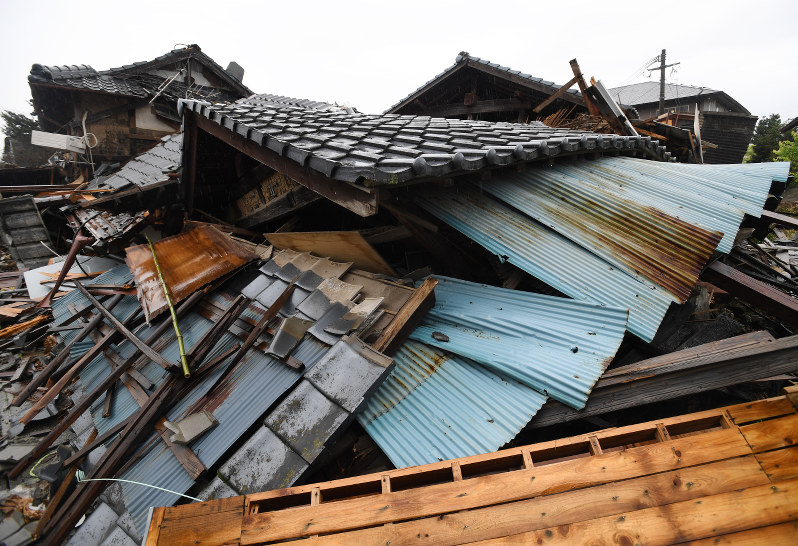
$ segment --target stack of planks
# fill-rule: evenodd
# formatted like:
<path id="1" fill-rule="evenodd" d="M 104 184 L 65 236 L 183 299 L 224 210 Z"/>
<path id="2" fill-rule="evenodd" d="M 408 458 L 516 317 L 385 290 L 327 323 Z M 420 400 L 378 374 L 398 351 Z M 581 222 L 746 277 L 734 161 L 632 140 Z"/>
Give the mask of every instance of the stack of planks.
<path id="1" fill-rule="evenodd" d="M 789 387 L 784 396 L 619 428 L 487 454 L 387 472 L 202 503 L 154 509 L 146 544 L 262 544 L 301 539 L 308 544 L 460 544 L 487 541 L 494 543 L 575 543 L 669 544 L 695 541 L 699 544 L 736 543 L 793 543 L 798 533 L 798 418 L 798 387 Z"/>

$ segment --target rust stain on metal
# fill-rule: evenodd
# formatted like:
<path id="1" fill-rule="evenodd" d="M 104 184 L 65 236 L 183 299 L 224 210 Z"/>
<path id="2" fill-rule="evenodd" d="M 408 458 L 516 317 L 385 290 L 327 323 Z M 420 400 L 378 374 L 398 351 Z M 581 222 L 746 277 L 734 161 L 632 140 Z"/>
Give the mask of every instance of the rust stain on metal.
<path id="1" fill-rule="evenodd" d="M 712 255 L 722 237 L 721 233 L 704 229 L 669 215 L 653 207 L 625 200 L 614 199 L 619 208 L 610 208 L 601 203 L 583 198 L 575 192 L 565 191 L 555 186 L 549 195 L 557 204 L 541 202 L 547 213 L 561 222 L 583 233 L 588 241 L 611 252 L 614 257 L 637 274 L 657 284 L 676 297 L 681 302 L 686 301 L 703 267 Z"/>
<path id="2" fill-rule="evenodd" d="M 155 244 L 165 279 L 172 295 L 174 303 L 181 301 L 199 288 L 258 257 L 211 226 L 199 226 L 190 231 L 163 239 Z M 138 296 L 148 321 L 166 309 L 166 303 L 150 250 L 147 244 L 126 248 L 126 262 L 132 273 L 137 285 Z"/>

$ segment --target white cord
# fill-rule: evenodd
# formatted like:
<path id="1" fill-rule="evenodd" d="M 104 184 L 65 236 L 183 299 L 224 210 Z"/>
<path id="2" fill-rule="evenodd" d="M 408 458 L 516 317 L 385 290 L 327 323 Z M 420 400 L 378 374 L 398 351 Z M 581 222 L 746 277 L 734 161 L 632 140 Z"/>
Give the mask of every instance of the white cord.
<path id="1" fill-rule="evenodd" d="M 94 167 L 92 153 L 92 148 L 98 146 L 98 140 L 96 136 L 92 133 L 87 132 L 86 125 L 86 119 L 88 114 L 88 110 L 85 110 L 82 120 L 82 126 L 84 134 L 82 138 L 83 141 L 88 150 L 89 162 L 92 168 L 92 177 L 94 177 Z M 94 139 L 94 144 L 89 144 L 89 135 Z"/>
<path id="2" fill-rule="evenodd" d="M 76 472 L 77 482 L 94 481 L 112 481 L 129 483 L 157 489 L 193 500 L 197 502 L 204 502 L 200 499 L 196 498 L 175 491 L 152 485 L 130 480 L 108 478 L 86 479 L 83 471 L 79 470 Z"/>

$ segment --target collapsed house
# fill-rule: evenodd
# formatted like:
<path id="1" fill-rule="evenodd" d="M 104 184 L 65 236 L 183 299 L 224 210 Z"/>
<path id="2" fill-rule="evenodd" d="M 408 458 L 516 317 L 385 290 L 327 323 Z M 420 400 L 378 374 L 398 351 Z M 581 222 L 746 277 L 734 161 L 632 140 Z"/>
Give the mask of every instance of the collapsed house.
<path id="1" fill-rule="evenodd" d="M 20 347 L 53 332 L 60 337 L 50 359 L 15 370 L 10 426 L 15 436 L 34 438 L 6 470 L 15 484 L 28 472 L 52 478 L 53 496 L 40 519 L 17 531 L 47 543 L 128 543 L 145 535 L 161 543 L 257 543 L 363 529 L 365 519 L 289 532 L 270 523 L 294 513 L 300 521 L 336 501 L 382 502 L 380 493 L 410 498 L 435 493 L 435 483 L 457 481 L 457 498 L 469 497 L 491 474 L 589 456 L 634 456 L 656 440 L 658 453 L 682 449 L 679 436 L 710 430 L 696 446 L 701 453 L 714 451 L 714 429 L 738 426 L 720 413 L 617 430 L 541 447 L 492 452 L 527 440 L 543 428 L 682 396 L 795 372 L 797 308 L 789 263 L 775 270 L 778 248 L 756 248 L 774 261 L 758 262 L 740 249 L 740 224 L 789 223 L 770 211 L 788 182 L 789 164 L 697 165 L 678 163 L 661 143 L 647 135 L 604 133 L 549 125 L 397 114 L 368 115 L 334 104 L 262 94 L 226 101 L 181 97 L 176 101 L 181 133 L 163 136 L 118 169 L 101 172 L 89 182 L 25 199 L 25 206 L 57 208 L 68 224 L 68 260 L 24 272 L 45 294 L 52 316 L 37 310 L 33 297 L 1 306 L 19 322 L 0 335 Z M 688 317 L 707 312 L 709 290 L 754 306 L 780 338 L 758 331 L 659 356 Z M 418 512 L 387 515 L 372 525 L 443 515 L 539 497 L 539 490 L 519 487 L 517 496 L 466 505 L 428 503 Z M 582 96 L 521 75 L 536 99 L 587 104 Z M 776 446 L 690 461 L 690 467 L 736 456 L 792 457 Z M 450 71 L 454 78 L 488 70 L 489 64 L 464 55 Z M 377 467 L 381 475 L 313 486 L 332 471 L 351 475 Z M 502 527 L 495 536 L 509 536 L 571 522 L 542 518 L 539 527 Z M 221 527 L 200 532 L 192 516 L 214 513 Z M 553 492 L 578 488 L 558 480 L 560 466 L 550 466 Z M 185 498 L 206 503 L 172 511 L 161 509 Z M 13 247 L 15 222 L 31 214 L 3 219 Z M 365 453 L 363 462 L 338 465 L 348 452 Z M 791 410 L 764 418 L 794 414 L 787 398 L 770 404 Z M 666 479 L 685 465 L 656 469 Z M 681 493 L 662 504 L 692 500 Z M 607 510 L 591 517 L 618 516 Z"/>

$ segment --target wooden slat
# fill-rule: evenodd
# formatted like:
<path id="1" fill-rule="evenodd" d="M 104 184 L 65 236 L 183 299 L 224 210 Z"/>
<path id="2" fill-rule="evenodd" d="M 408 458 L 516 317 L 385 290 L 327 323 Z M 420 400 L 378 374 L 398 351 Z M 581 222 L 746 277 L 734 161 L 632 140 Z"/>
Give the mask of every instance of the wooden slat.
<path id="1" fill-rule="evenodd" d="M 741 425 L 759 420 L 793 414 L 795 413 L 795 409 L 788 399 L 782 397 L 777 398 L 761 400 L 729 407 L 727 410 L 736 425 Z"/>
<path id="2" fill-rule="evenodd" d="M 459 544 L 501 537 L 569 523 L 698 498 L 769 483 L 752 455 L 669 472 L 521 501 L 394 524 L 388 528 L 374 527 L 341 534 L 324 536 L 310 540 L 312 544 L 346 543 L 354 544 Z"/>
<path id="3" fill-rule="evenodd" d="M 155 507 L 153 511 L 148 532 L 144 546 L 157 546 L 160 538 L 160 527 L 167 507 Z"/>
<path id="4" fill-rule="evenodd" d="M 755 456 L 764 471 L 771 481 L 775 482 L 798 479 L 798 447 L 787 448 L 755 454 Z"/>
<path id="5" fill-rule="evenodd" d="M 372 345 L 374 349 L 390 356 L 397 350 L 424 315 L 435 303 L 434 289 L 439 281 L 429 276 L 416 290 L 399 311 L 392 321 Z"/>
<path id="6" fill-rule="evenodd" d="M 786 417 L 760 422 L 740 427 L 741 432 L 751 447 L 752 451 L 756 453 L 794 445 L 798 442 L 798 415 L 792 415 Z"/>
<path id="7" fill-rule="evenodd" d="M 794 521 L 758 528 L 690 542 L 692 546 L 761 546 L 765 544 L 769 546 L 793 546 L 796 542 L 796 537 L 798 537 L 798 521 Z"/>
<path id="8" fill-rule="evenodd" d="M 245 516 L 241 544 L 248 544 L 336 531 L 386 523 L 410 518 L 431 516 L 442 513 L 525 499 L 540 495 L 587 487 L 656 472 L 668 471 L 750 453 L 747 445 L 737 430 L 729 429 L 613 452 L 522 470 L 375 496 L 359 498 L 315 507 L 310 510 L 305 507 L 291 508 L 273 513 L 261 513 Z"/>
<path id="9" fill-rule="evenodd" d="M 609 538 L 613 543 L 626 544 L 666 545 L 711 537 L 720 534 L 733 533 L 764 526 L 784 523 L 795 519 L 798 502 L 798 482 L 783 482 L 777 486 L 766 485 L 673 504 L 666 507 L 655 507 L 629 512 L 619 516 L 615 515 L 492 540 L 489 544 L 594 544 L 598 537 Z"/>
<path id="10" fill-rule="evenodd" d="M 158 544 L 173 546 L 217 546 L 223 544 L 236 544 L 241 532 L 241 516 L 243 512 L 243 503 L 236 510 L 211 513 L 200 516 L 168 519 L 168 511 L 159 527 L 158 534 Z"/>

